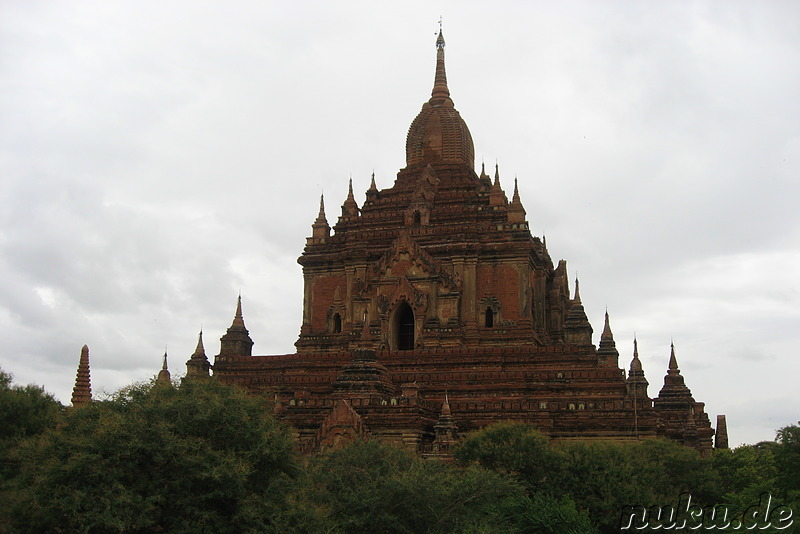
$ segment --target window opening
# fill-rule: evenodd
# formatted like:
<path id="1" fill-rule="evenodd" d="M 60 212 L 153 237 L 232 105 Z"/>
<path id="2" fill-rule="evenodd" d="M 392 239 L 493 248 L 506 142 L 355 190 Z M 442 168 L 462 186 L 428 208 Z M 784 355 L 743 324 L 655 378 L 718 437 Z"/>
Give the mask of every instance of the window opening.
<path id="1" fill-rule="evenodd" d="M 395 313 L 396 320 L 397 350 L 413 350 L 414 346 L 414 312 L 406 302 L 402 302 Z"/>

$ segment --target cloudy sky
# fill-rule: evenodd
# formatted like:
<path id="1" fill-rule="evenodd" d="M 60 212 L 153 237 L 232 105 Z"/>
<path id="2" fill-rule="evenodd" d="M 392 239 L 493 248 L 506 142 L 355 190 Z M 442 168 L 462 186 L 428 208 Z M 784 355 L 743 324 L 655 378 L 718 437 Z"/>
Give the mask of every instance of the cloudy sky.
<path id="1" fill-rule="evenodd" d="M 800 4 L 794 1 L 655 2 L 404 2 L 390 9 L 377 2 L 152 1 L 126 2 L 7 0 L 0 2 L 0 367 L 21 383 L 38 383 L 68 403 L 82 344 L 90 346 L 93 388 L 97 394 L 155 375 L 166 346 L 174 374 L 182 374 L 201 327 L 211 356 L 232 318 L 239 290 L 256 354 L 292 353 L 301 322 L 302 276 L 297 261 L 316 215 L 321 191 L 333 224 L 351 178 L 361 204 L 373 169 L 379 189 L 390 186 L 404 162 L 405 132 L 432 89 L 438 17 L 443 15 L 450 91 L 474 138 L 477 160 L 500 165 L 501 182 L 509 192 L 516 175 L 533 234 L 546 236 L 552 257 L 567 259 L 571 278 L 579 275 L 583 301 L 598 338 L 607 306 L 624 368 L 628 366 L 635 332 L 653 397 L 662 385 L 672 339 L 687 384 L 712 417 L 726 413 L 732 445 L 773 439 L 774 429 L 800 420 L 800 282 Z"/>

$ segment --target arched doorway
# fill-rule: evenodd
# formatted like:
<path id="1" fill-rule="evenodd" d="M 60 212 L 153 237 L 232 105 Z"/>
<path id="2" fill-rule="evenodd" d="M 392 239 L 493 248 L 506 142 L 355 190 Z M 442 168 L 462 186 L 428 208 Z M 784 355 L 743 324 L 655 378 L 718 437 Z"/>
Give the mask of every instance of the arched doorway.
<path id="1" fill-rule="evenodd" d="M 413 350 L 414 346 L 414 334 L 415 326 L 414 313 L 411 307 L 404 301 L 398 305 L 394 315 L 394 329 L 395 341 L 394 345 L 397 350 Z"/>

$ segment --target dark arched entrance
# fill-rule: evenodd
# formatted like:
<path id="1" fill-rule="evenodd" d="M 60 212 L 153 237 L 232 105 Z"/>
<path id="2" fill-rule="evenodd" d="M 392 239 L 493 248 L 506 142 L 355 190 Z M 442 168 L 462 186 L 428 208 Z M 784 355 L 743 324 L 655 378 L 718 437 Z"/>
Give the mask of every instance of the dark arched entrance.
<path id="1" fill-rule="evenodd" d="M 414 313 L 411 307 L 406 302 L 402 302 L 397 308 L 395 312 L 394 326 L 395 338 L 395 346 L 397 350 L 413 350 L 414 346 Z"/>

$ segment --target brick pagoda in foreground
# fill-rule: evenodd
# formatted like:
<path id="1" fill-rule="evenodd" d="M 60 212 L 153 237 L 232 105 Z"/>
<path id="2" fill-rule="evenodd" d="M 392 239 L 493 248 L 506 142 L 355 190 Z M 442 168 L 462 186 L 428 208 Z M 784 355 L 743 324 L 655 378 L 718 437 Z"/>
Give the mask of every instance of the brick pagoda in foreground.
<path id="1" fill-rule="evenodd" d="M 379 191 L 373 179 L 360 208 L 350 189 L 337 222 L 331 229 L 322 203 L 300 261 L 304 275 L 303 318 L 296 355 L 252 356 L 253 342 L 244 324 L 240 297 L 233 322 L 221 341 L 220 353 L 214 358 L 213 373 L 218 379 L 273 396 L 276 415 L 294 428 L 302 449 L 312 451 L 368 434 L 430 455 L 443 455 L 465 433 L 497 422 L 510 420 L 530 423 L 552 438 L 628 440 L 664 436 L 707 453 L 711 450 L 713 430 L 703 404 L 695 401 L 681 376 L 673 349 L 663 389 L 653 400 L 635 348 L 628 375 L 620 366 L 607 313 L 598 348 L 592 344 L 593 331 L 582 306 L 577 280 L 571 295 L 565 260 L 554 265 L 544 240 L 531 235 L 516 183 L 510 202 L 501 185 L 497 168 L 492 176 L 474 171 L 474 149 L 470 132 L 451 100 L 445 73 L 444 39 L 439 32 L 433 93 L 409 128 L 406 145 L 406 167 L 400 170 L 392 187 Z M 210 367 L 201 339 L 187 366 L 187 377 L 208 376 Z"/>

